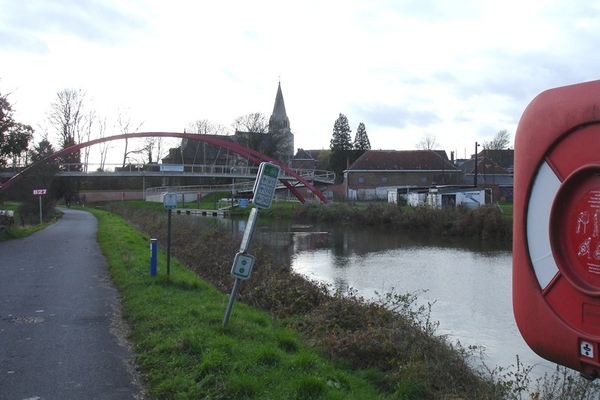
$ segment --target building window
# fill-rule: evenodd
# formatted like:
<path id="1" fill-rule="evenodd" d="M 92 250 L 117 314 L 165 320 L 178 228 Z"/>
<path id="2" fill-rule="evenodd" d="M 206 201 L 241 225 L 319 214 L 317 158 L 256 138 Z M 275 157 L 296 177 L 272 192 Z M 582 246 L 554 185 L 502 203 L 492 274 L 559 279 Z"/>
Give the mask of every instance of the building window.
<path id="1" fill-rule="evenodd" d="M 363 177 L 359 177 L 358 179 L 358 183 L 363 183 L 365 182 L 365 178 Z"/>
<path id="2" fill-rule="evenodd" d="M 388 182 L 388 177 L 381 177 L 381 183 L 385 183 L 384 184 Z"/>
<path id="3" fill-rule="evenodd" d="M 427 177 L 421 177 L 420 179 L 420 183 L 427 183 L 427 179 L 428 181 Z"/>

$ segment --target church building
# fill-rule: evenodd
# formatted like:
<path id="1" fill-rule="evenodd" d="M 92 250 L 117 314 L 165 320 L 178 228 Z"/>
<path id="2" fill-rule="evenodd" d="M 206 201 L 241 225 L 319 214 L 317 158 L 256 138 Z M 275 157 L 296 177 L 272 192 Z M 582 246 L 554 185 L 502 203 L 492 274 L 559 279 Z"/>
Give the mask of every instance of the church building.
<path id="1" fill-rule="evenodd" d="M 290 128 L 290 122 L 287 115 L 281 87 L 281 82 L 279 82 L 273 110 L 269 120 L 269 129 L 270 133 L 276 133 L 279 131 L 283 138 L 282 143 L 282 147 L 284 150 L 285 158 L 284 162 L 289 163 L 294 155 L 294 136 Z"/>
<path id="2" fill-rule="evenodd" d="M 294 136 L 291 131 L 281 87 L 281 82 L 279 82 L 272 114 L 269 119 L 268 124 L 262 132 L 249 132 L 237 131 L 232 135 L 207 135 L 223 140 L 228 140 L 260 152 L 287 165 L 294 155 Z M 191 165 L 195 164 L 208 165 L 227 165 L 232 163 L 233 157 L 227 150 L 211 144 L 200 141 L 183 139 L 180 147 L 170 149 L 168 155 L 162 159 L 162 164 L 180 164 Z"/>

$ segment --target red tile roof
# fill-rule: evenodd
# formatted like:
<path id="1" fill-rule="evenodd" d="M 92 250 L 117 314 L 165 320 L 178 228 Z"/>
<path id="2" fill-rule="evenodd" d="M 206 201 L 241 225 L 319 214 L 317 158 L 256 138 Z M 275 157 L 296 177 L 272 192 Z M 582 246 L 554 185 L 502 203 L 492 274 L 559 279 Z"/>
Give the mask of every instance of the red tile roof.
<path id="1" fill-rule="evenodd" d="M 456 170 L 456 167 L 451 163 L 432 150 L 410 150 L 406 151 L 380 150 L 369 150 L 353 163 L 347 170 L 418 170 Z"/>

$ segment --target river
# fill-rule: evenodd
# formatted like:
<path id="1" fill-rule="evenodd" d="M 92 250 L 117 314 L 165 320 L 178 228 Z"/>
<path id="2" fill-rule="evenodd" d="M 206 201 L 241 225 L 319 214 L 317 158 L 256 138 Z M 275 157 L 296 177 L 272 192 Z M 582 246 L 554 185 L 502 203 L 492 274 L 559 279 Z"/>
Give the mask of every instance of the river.
<path id="1" fill-rule="evenodd" d="M 501 367 L 513 371 L 518 357 L 523 366 L 535 366 L 531 374 L 533 378 L 554 372 L 556 366 L 536 355 L 522 339 L 513 317 L 511 296 L 512 288 L 512 259 L 510 244 L 483 243 L 479 241 L 436 237 L 413 234 L 409 235 L 386 229 L 363 227 L 354 228 L 342 225 L 297 225 L 286 222 L 265 221 L 259 223 L 252 240 L 273 245 L 274 253 L 290 262 L 295 271 L 312 279 L 329 283 L 342 290 L 352 288 L 366 298 L 374 298 L 387 292 L 406 293 L 418 293 L 418 304 L 423 305 L 431 304 L 431 320 L 439 322 L 438 334 L 447 335 L 452 344 L 458 341 L 464 346 L 476 346 L 485 352 L 484 362 L 489 368 Z M 234 231 L 242 233 L 245 227 L 245 220 L 238 220 L 231 225 Z"/>

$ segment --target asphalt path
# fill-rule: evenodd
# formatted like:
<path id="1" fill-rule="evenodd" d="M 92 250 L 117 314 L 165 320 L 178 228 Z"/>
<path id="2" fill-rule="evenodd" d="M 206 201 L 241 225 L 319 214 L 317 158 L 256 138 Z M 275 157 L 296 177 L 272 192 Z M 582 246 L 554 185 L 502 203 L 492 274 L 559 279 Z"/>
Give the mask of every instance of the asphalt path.
<path id="1" fill-rule="evenodd" d="M 119 294 L 113 287 L 108 274 L 105 260 L 96 241 L 97 221 L 93 215 L 85 211 L 65 209 L 63 217 L 43 230 L 23 239 L 0 242 L 0 399 L 16 400 L 93 399 L 144 399 L 143 391 L 138 381 L 132 356 L 125 338 L 126 329 L 120 317 Z"/>

